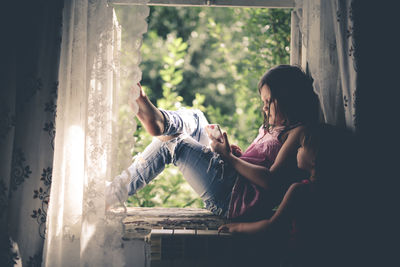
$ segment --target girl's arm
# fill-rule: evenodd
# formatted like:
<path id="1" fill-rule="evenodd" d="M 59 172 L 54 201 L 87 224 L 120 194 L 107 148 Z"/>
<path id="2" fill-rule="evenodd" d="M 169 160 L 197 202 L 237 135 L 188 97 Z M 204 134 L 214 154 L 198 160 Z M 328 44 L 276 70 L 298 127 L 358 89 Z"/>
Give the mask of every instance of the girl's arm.
<path id="1" fill-rule="evenodd" d="M 247 234 L 252 234 L 263 233 L 271 231 L 275 232 L 280 229 L 284 228 L 293 216 L 294 212 L 294 207 L 295 203 L 299 201 L 299 192 L 301 191 L 302 183 L 295 183 L 290 186 L 277 210 L 271 218 L 259 221 L 254 222 L 240 223 L 232 223 L 223 225 L 219 227 L 218 231 L 221 232 L 242 233 Z"/>
<path id="2" fill-rule="evenodd" d="M 212 144 L 213 150 L 222 155 L 222 157 L 233 165 L 233 166 L 241 175 L 262 188 L 269 189 L 274 182 L 274 175 L 279 170 L 285 166 L 291 157 L 295 157 L 295 155 L 300 143 L 300 138 L 304 130 L 304 126 L 300 126 L 288 132 L 288 136 L 277 155 L 273 165 L 269 169 L 265 167 L 249 163 L 237 157 L 232 153 L 226 133 L 223 134 L 223 144 L 213 140 Z"/>

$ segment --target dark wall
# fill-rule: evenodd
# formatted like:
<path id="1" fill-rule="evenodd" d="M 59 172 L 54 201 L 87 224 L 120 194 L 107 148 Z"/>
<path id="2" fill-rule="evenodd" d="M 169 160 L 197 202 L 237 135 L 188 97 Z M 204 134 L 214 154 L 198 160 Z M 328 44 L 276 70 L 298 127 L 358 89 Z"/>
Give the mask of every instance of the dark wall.
<path id="1" fill-rule="evenodd" d="M 358 62 L 358 100 L 357 106 L 358 114 L 358 133 L 361 144 L 361 154 L 358 159 L 360 166 L 360 176 L 357 180 L 357 212 L 361 215 L 357 220 L 360 242 L 359 252 L 361 253 L 360 258 L 366 266 L 394 266 L 395 245 L 399 241 L 394 239 L 394 233 L 398 227 L 398 222 L 395 218 L 399 209 L 397 205 L 399 192 L 397 184 L 399 179 L 399 129 L 400 102 L 398 97 L 400 70 L 398 66 L 398 39 L 399 34 L 397 10 L 390 1 L 371 1 L 355 0 L 353 3 L 354 33 L 357 46 L 355 51 Z"/>

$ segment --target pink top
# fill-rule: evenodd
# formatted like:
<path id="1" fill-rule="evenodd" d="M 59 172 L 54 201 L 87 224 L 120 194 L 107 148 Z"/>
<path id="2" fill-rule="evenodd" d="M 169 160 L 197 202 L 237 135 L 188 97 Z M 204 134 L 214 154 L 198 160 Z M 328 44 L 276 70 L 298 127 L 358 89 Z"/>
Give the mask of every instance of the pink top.
<path id="1" fill-rule="evenodd" d="M 228 218 L 233 219 L 233 218 L 244 217 L 249 220 L 261 218 L 264 218 L 267 213 L 272 210 L 272 203 L 271 194 L 266 194 L 264 189 L 252 183 L 247 179 L 240 176 L 239 175 L 233 188 L 228 214 Z M 282 144 L 278 139 L 279 135 L 285 127 L 277 127 L 270 133 L 262 127 L 260 127 L 258 136 L 242 155 L 240 158 L 250 163 L 270 168 L 274 162 Z"/>

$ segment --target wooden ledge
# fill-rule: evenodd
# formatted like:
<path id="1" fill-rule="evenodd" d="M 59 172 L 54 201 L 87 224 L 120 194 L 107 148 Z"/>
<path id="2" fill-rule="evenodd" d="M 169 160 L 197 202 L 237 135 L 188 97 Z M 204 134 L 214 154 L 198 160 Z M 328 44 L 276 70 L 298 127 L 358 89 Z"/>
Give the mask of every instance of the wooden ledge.
<path id="1" fill-rule="evenodd" d="M 170 235 L 213 235 L 211 236 L 220 235 L 229 236 L 229 234 L 219 234 L 217 230 L 220 225 L 226 223 L 226 218 L 220 217 L 213 214 L 207 210 L 196 208 L 150 208 L 128 207 L 127 210 L 127 216 L 124 220 L 125 228 L 124 240 L 140 239 L 149 240 L 151 236 Z"/>

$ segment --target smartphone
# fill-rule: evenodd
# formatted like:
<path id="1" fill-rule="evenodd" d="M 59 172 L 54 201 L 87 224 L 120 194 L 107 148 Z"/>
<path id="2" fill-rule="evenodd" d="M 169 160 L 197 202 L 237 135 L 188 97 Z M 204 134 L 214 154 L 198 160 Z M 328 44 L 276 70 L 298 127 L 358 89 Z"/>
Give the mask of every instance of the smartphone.
<path id="1" fill-rule="evenodd" d="M 205 129 L 210 139 L 215 139 L 220 142 L 223 142 L 223 138 L 221 129 L 219 125 L 217 124 L 210 124 L 205 126 Z"/>

